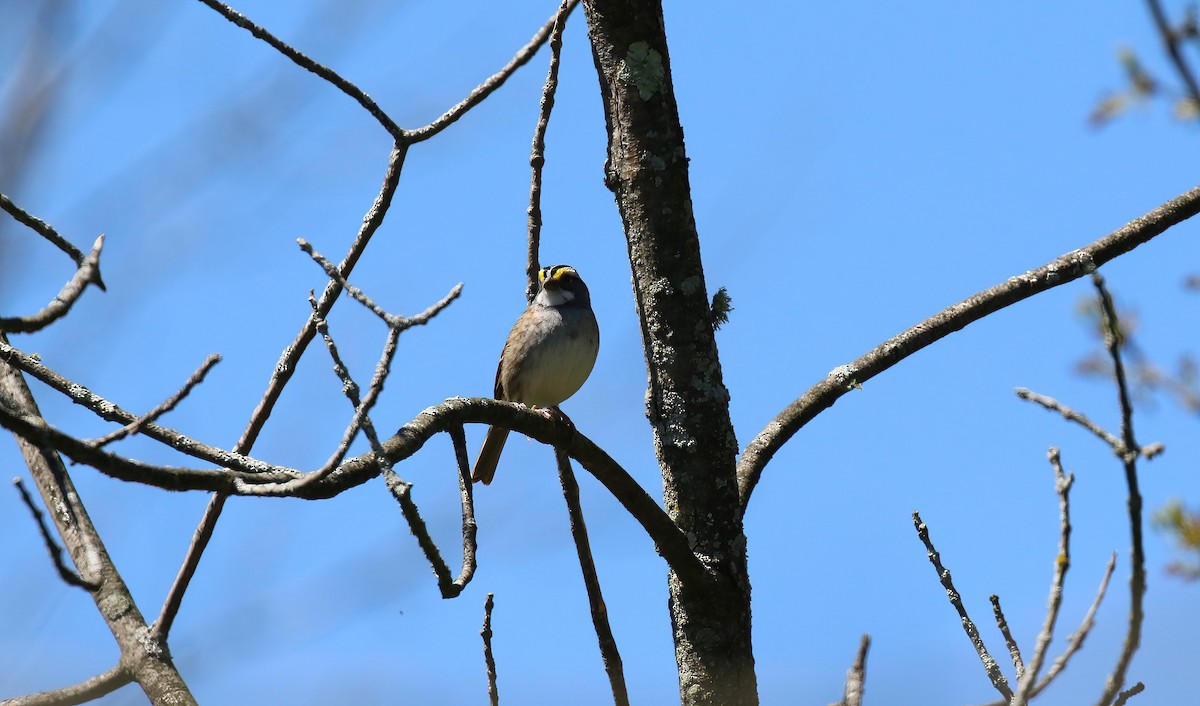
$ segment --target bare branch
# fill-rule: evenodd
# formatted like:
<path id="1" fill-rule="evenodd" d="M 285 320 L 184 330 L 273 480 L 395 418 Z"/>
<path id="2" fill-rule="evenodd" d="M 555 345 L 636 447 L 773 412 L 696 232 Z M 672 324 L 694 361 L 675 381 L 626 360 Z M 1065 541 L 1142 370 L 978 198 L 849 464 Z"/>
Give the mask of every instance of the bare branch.
<path id="1" fill-rule="evenodd" d="M 450 428 L 449 433 L 454 447 L 460 490 L 460 500 L 462 516 L 463 558 L 459 577 L 452 583 L 460 591 L 472 580 L 476 567 L 477 535 L 477 523 L 474 515 L 473 492 L 470 463 L 467 452 L 465 432 L 462 426 Z"/>
<path id="2" fill-rule="evenodd" d="M 561 56 L 562 36 L 567 16 L 576 3 L 572 0 L 563 0 L 553 21 L 553 29 L 550 39 L 551 57 L 547 76 L 541 96 L 539 118 L 536 126 L 531 150 L 530 163 L 532 171 L 528 212 L 527 299 L 531 303 L 537 292 L 540 266 L 539 251 L 542 222 L 541 201 L 542 176 L 545 159 L 545 137 L 558 83 L 558 73 Z"/>
<path id="3" fill-rule="evenodd" d="M 1024 673 L 1025 667 L 1019 647 L 1012 635 L 1001 607 L 999 596 L 994 594 L 988 598 L 992 604 L 994 616 L 998 627 L 1004 639 L 1014 666 L 1016 677 L 1019 681 Z"/>
<path id="4" fill-rule="evenodd" d="M 77 267 L 82 267 L 86 256 L 73 244 L 63 237 L 49 224 L 23 210 L 2 193 L 0 193 L 0 208 L 10 214 L 15 220 L 36 232 L 70 257 L 75 263 Z"/>
<path id="5" fill-rule="evenodd" d="M 433 569 L 443 598 L 452 598 L 461 593 L 461 587 L 455 587 L 448 566 L 442 557 L 440 551 L 430 535 L 427 527 L 411 495 L 412 484 L 405 481 L 389 466 L 383 472 L 387 488 L 400 505 L 403 515 L 419 545 Z"/>
<path id="6" fill-rule="evenodd" d="M 1069 493 L 1074 481 L 1074 475 L 1065 473 L 1062 466 L 1059 449 L 1051 447 L 1048 452 L 1048 458 L 1054 470 L 1056 492 L 1059 498 L 1060 514 L 1060 541 L 1050 593 L 1046 617 L 1042 629 L 1036 639 L 1034 651 L 1027 670 L 1019 676 L 1017 690 L 1011 701 L 1012 706 L 1025 706 L 1030 698 L 1050 644 L 1062 601 L 1065 577 L 1070 565 L 1070 539 L 1071 529 L 1070 518 Z"/>
<path id="7" fill-rule="evenodd" d="M 1123 442 L 1115 436 L 1090 420 L 1087 416 L 1064 405 L 1053 398 L 1033 392 L 1025 388 L 1017 388 L 1015 392 L 1020 399 L 1035 403 L 1050 411 L 1058 412 L 1064 418 L 1080 425 L 1107 443 L 1119 457 L 1123 457 L 1126 451 Z"/>
<path id="8" fill-rule="evenodd" d="M 412 317 L 404 317 L 391 314 L 375 303 L 365 292 L 351 284 L 347 280 L 329 260 L 314 250 L 311 244 L 303 239 L 297 239 L 298 246 L 307 254 L 325 271 L 327 275 L 343 288 L 345 292 L 381 319 L 388 325 L 402 330 L 427 323 L 461 295 L 463 284 L 459 283 L 444 297 L 421 313 Z M 314 316 L 321 316 L 314 303 Z"/>
<path id="9" fill-rule="evenodd" d="M 1145 685 L 1139 681 L 1128 689 L 1121 692 L 1113 703 L 1113 706 L 1123 706 L 1131 697 L 1141 693 L 1145 690 Z"/>
<path id="10" fill-rule="evenodd" d="M 412 484 L 404 481 L 395 473 L 387 459 L 374 427 L 367 414 L 383 385 L 404 319 L 379 311 L 389 324 L 389 335 L 385 350 L 365 399 L 360 399 L 358 393 L 359 388 L 342 360 L 324 318 L 317 318 L 317 327 L 325 342 L 334 364 L 334 370 L 342 382 L 343 391 L 355 409 L 355 418 L 343 441 L 350 439 L 350 430 L 357 428 L 360 424 L 382 468 L 387 487 L 400 504 L 404 516 L 433 569 L 443 598 L 457 597 L 469 582 L 475 571 L 476 534 L 469 466 L 467 458 L 465 434 L 461 426 L 451 428 L 449 432 L 453 440 L 463 504 L 463 565 L 458 579 L 451 579 L 449 569 L 429 533 L 410 494 Z M 291 484 L 294 490 L 321 480 L 333 466 L 332 459 L 329 465 Z M 316 303 L 310 294 L 310 301 L 316 314 Z M 373 303 L 363 302 L 372 308 L 376 308 Z M 343 285 L 350 291 L 349 284 L 343 281 Z M 345 453 L 343 446 L 338 453 Z M 461 284 L 454 293 L 461 290 Z"/>
<path id="11" fill-rule="evenodd" d="M 172 662 L 164 644 L 154 639 L 90 518 L 61 459 L 49 448 L 19 436 L 17 441 L 46 507 L 54 509 L 51 515 L 60 536 L 76 567 L 84 578 L 98 584 L 89 594 L 121 649 L 121 664 L 146 693 L 152 703 L 195 704 L 195 701 Z M 0 406 L 21 416 L 41 420 L 40 413 L 25 381 L 19 371 L 0 358 Z M 0 333 L 0 342 L 6 342 Z"/>
<path id="12" fill-rule="evenodd" d="M 8 333 L 27 333 L 41 330 L 66 315 L 82 295 L 88 284 L 93 284 L 104 291 L 104 285 L 99 273 L 99 259 L 104 243 L 104 235 L 97 238 L 91 251 L 83 260 L 72 277 L 48 305 L 34 314 L 24 317 L 0 317 L 0 331 Z"/>
<path id="13" fill-rule="evenodd" d="M 1061 655 L 1053 661 L 1044 678 L 1035 685 L 1030 693 L 1030 698 L 1035 697 L 1051 684 L 1056 677 L 1064 670 L 1071 658 L 1083 645 L 1086 638 L 1094 624 L 1095 615 L 1105 595 L 1111 577 L 1115 569 L 1116 557 L 1115 552 L 1110 558 L 1096 595 L 1077 630 L 1066 639 L 1067 647 Z M 998 700 L 989 703 L 984 706 L 1009 706 L 1009 700 Z"/>
<path id="14" fill-rule="evenodd" d="M 13 483 L 38 526 L 45 545 L 53 563 L 61 579 L 66 583 L 89 591 L 96 590 L 99 584 L 86 580 L 75 571 L 66 565 L 63 556 L 63 550 L 51 534 L 47 525 L 43 514 L 37 507 L 33 499 L 24 486 L 20 478 L 14 478 Z"/>
<path id="15" fill-rule="evenodd" d="M 291 345 L 284 349 L 272 373 L 266 389 L 235 448 L 240 454 L 249 453 L 284 389 L 294 373 L 297 364 L 315 334 L 316 317 L 310 316 Z M 224 495 L 216 494 L 211 499 L 195 531 L 187 552 L 162 608 L 159 620 L 155 625 L 156 633 L 165 639 L 174 616 L 191 581 L 223 510 L 225 499 Z M 381 187 L 372 205 L 364 217 L 363 223 L 339 269 L 343 277 L 349 276 L 374 234 L 382 224 L 397 189 L 408 146 L 397 141 L 392 149 Z M 327 317 L 342 290 L 337 282 L 331 280 L 323 292 L 317 306 L 318 317 Z"/>
<path id="16" fill-rule="evenodd" d="M 545 444 L 559 446 L 591 473 L 644 528 L 660 554 L 685 582 L 706 586 L 721 579 L 712 575 L 692 552 L 686 537 L 644 489 L 609 455 L 571 425 L 512 403 L 482 398 L 453 398 L 425 410 L 382 444 L 388 461 L 394 464 L 416 453 L 432 435 L 469 422 L 503 426 Z M 283 493 L 280 485 L 303 475 L 297 470 L 236 455 L 236 459 L 261 470 L 250 472 L 231 467 L 224 469 L 199 469 L 158 466 L 128 459 L 97 449 L 58 430 L 39 419 L 35 420 L 0 406 L 0 425 L 35 442 L 60 451 L 75 460 L 92 466 L 110 477 L 175 490 L 206 490 L 248 496 L 292 496 L 307 499 L 328 498 L 368 481 L 381 473 L 378 456 L 373 452 L 345 461 L 330 476 L 299 491 Z"/>
<path id="17" fill-rule="evenodd" d="M 918 512 L 913 512 L 913 522 L 919 537 L 927 549 L 927 555 L 947 593 L 948 598 L 960 617 L 963 628 L 980 658 L 990 681 L 1005 700 L 1011 700 L 1013 694 L 997 663 L 988 651 L 975 625 L 969 616 L 959 594 L 953 584 L 950 572 L 941 564 L 940 555 L 930 540 L 928 528 L 921 519 Z"/>
<path id="18" fill-rule="evenodd" d="M 379 307 L 364 293 L 344 280 L 328 261 L 302 242 L 301 247 L 313 257 L 357 300 L 379 315 L 389 327 L 388 335 L 366 395 L 360 400 L 358 393 L 359 388 L 341 359 L 324 318 L 320 314 L 311 292 L 309 299 L 318 328 L 335 363 L 334 369 L 343 383 L 343 390 L 354 406 L 354 414 L 337 448 L 324 465 L 311 473 L 282 485 L 277 489 L 279 493 L 289 494 L 317 482 L 326 477 L 342 462 L 360 428 L 365 432 L 373 449 L 382 456 L 381 446 L 368 415 L 374 407 L 390 373 L 392 363 L 397 352 L 400 334 L 411 326 L 426 323 L 459 296 L 462 290 L 461 283 L 441 300 L 413 319 L 390 314 Z"/>
<path id="19" fill-rule="evenodd" d="M 520 49 L 509 63 L 474 89 L 466 98 L 428 125 L 417 129 L 406 131 L 404 139 L 407 144 L 412 144 L 426 140 L 437 134 L 461 118 L 501 86 L 518 69 L 528 63 L 550 36 L 558 15 L 557 11 L 555 16 L 534 35 L 527 45 Z M 578 4 L 578 0 L 571 0 L 569 12 Z"/>
<path id="20" fill-rule="evenodd" d="M 938 340 L 992 313 L 1042 292 L 1089 274 L 1105 263 L 1137 247 L 1200 211 L 1200 187 L 1196 187 L 1093 243 L 1064 255 L 1037 269 L 1012 278 L 950 307 L 883 343 L 849 364 L 837 368 L 783 410 L 749 443 L 738 462 L 740 502 L 743 513 L 764 468 L 779 448 L 807 423 L 849 391 Z"/>
<path id="21" fill-rule="evenodd" d="M 488 592 L 485 603 L 485 614 L 481 634 L 484 646 L 484 654 L 488 684 L 488 693 L 491 706 L 498 706 L 499 701 L 497 683 L 496 667 L 493 655 L 491 640 L 493 634 L 491 626 L 491 617 L 494 604 L 493 598 L 494 594 Z"/>
<path id="22" fill-rule="evenodd" d="M 159 640 L 165 643 L 181 606 L 183 597 L 203 553 L 212 537 L 216 522 L 222 511 L 227 495 L 218 493 L 213 495 L 194 533 L 183 563 L 165 598 L 159 615 L 152 626 L 153 632 Z"/>
<path id="23" fill-rule="evenodd" d="M 1188 97 L 1195 105 L 1200 106 L 1200 89 L 1188 63 L 1183 56 L 1180 49 L 1181 39 L 1178 33 L 1171 28 L 1164 11 L 1159 0 L 1147 0 L 1147 4 L 1154 20 L 1158 32 L 1168 55 L 1185 87 Z"/>
<path id="24" fill-rule="evenodd" d="M 1066 666 L 1071 658 L 1083 645 L 1085 640 L 1094 624 L 1095 615 L 1106 593 L 1109 582 L 1115 570 L 1117 554 L 1114 552 L 1109 561 L 1096 594 L 1078 629 L 1067 638 L 1067 647 L 1061 655 L 1055 659 L 1042 682 L 1032 691 L 1031 696 L 1035 696 L 1051 682 Z"/>
<path id="25" fill-rule="evenodd" d="M 444 599 L 450 599 L 458 596 L 470 581 L 476 569 L 477 531 L 473 505 L 473 491 L 467 454 L 465 434 L 461 426 L 450 430 L 455 449 L 462 501 L 463 527 L 463 558 L 459 577 L 453 578 L 410 495 L 412 484 L 404 481 L 388 465 L 384 471 L 386 486 L 398 502 L 411 531 L 432 567 L 438 582 L 439 591 Z"/>
<path id="26" fill-rule="evenodd" d="M 36 378 L 107 421 L 128 425 L 141 422 L 140 433 L 185 454 L 220 466 L 250 473 L 270 471 L 272 467 L 240 454 L 235 454 L 186 436 L 176 431 L 142 419 L 86 388 L 63 377 L 47 367 L 37 358 L 24 354 L 0 338 L 0 360 Z M 75 440 L 79 443 L 98 450 L 91 441 Z M 0 405 L 0 416 L 3 416 L 3 405 Z"/>
<path id="27" fill-rule="evenodd" d="M 299 359 L 307 349 L 316 332 L 315 317 L 310 316 L 291 345 L 285 348 L 274 368 L 267 388 L 253 413 L 245 431 L 235 448 L 241 453 L 248 453 L 269 417 L 283 390 L 292 377 Z M 363 219 L 363 224 L 338 269 L 343 278 L 348 278 L 371 239 L 382 224 L 397 189 L 408 146 L 398 143 L 393 148 L 381 188 L 372 206 Z M 343 289 L 337 281 L 329 281 L 318 301 L 318 310 L 320 317 L 327 318 Z"/>
<path id="28" fill-rule="evenodd" d="M 1093 282 L 1099 295 L 1105 332 L 1105 344 L 1112 359 L 1121 415 L 1121 439 L 1127 452 L 1122 457 L 1127 484 L 1127 500 L 1131 541 L 1130 607 L 1126 635 L 1121 654 L 1098 702 L 1100 706 L 1111 704 L 1123 685 L 1128 668 L 1140 642 L 1141 630 L 1144 617 L 1143 602 L 1146 588 L 1145 559 L 1143 540 L 1142 502 L 1137 475 L 1138 447 L 1133 430 L 1132 411 L 1120 349 L 1120 326 L 1112 299 L 1101 276 L 1093 274 Z"/>
<path id="29" fill-rule="evenodd" d="M 27 414 L 0 403 L 0 425 L 26 439 L 59 451 L 77 462 L 89 465 L 112 477 L 127 481 L 140 482 L 170 490 L 215 490 L 228 488 L 232 491 L 244 484 L 282 483 L 300 476 L 300 471 L 266 464 L 244 457 L 236 459 L 231 456 L 228 469 L 199 469 L 149 464 L 99 449 L 89 442 L 74 437 L 47 423 L 39 415 Z M 247 464 L 263 471 L 258 473 L 247 470 Z"/>
<path id="30" fill-rule="evenodd" d="M 617 706 L 628 706 L 630 702 L 624 677 L 622 660 L 609 623 L 607 610 L 602 594 L 580 502 L 579 487 L 571 467 L 569 457 L 557 447 L 555 451 L 560 482 L 568 510 L 570 529 L 575 544 L 588 597 L 590 610 L 605 670 L 609 679 L 614 701 Z"/>
<path id="31" fill-rule="evenodd" d="M 368 416 L 383 388 L 383 383 L 390 370 L 391 363 L 397 351 L 400 328 L 390 328 L 372 383 L 368 387 L 367 395 L 362 399 L 358 399 L 357 386 L 347 373 L 343 381 L 343 389 L 355 406 L 355 412 L 335 451 L 323 466 L 309 474 L 281 485 L 278 490 L 283 493 L 289 493 L 318 482 L 332 473 L 343 460 L 352 442 L 360 429 L 367 430 L 373 450 L 380 445 Z M 332 338 L 327 340 L 332 345 Z"/>
<path id="32" fill-rule="evenodd" d="M 31 694 L 10 699 L 0 700 L 0 706 L 73 706 L 96 700 L 130 683 L 132 679 L 127 669 L 119 665 L 77 684 L 59 689 Z"/>
<path id="33" fill-rule="evenodd" d="M 843 699 L 834 706 L 861 706 L 865 689 L 865 679 L 866 661 L 871 639 L 869 634 L 863 634 L 853 665 L 847 673 L 844 689 Z"/>
<path id="34" fill-rule="evenodd" d="M 192 389 L 203 381 L 213 366 L 223 360 L 219 354 L 210 354 L 196 371 L 195 370 L 179 391 L 145 415 L 119 429 L 93 441 L 97 447 L 101 447 L 130 435 L 138 433 L 145 424 L 152 422 L 173 409 L 190 393 Z"/>
<path id="35" fill-rule="evenodd" d="M 320 64 L 288 45 L 263 28 L 228 6 L 215 0 L 199 0 L 204 4 L 215 10 L 229 21 L 271 46 L 299 66 L 325 80 L 356 101 L 397 141 L 407 138 L 407 133 L 394 122 L 366 93 L 331 69 Z"/>

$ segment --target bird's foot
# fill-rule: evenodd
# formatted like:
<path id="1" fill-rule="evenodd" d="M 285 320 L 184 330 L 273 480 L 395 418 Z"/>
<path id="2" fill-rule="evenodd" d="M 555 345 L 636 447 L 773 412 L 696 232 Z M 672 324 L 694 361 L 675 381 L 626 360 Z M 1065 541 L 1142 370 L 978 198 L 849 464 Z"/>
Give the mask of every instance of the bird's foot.
<path id="1" fill-rule="evenodd" d="M 574 424 L 566 414 L 556 405 L 543 408 L 536 408 L 540 413 L 548 419 L 563 422 L 573 429 L 575 428 Z"/>

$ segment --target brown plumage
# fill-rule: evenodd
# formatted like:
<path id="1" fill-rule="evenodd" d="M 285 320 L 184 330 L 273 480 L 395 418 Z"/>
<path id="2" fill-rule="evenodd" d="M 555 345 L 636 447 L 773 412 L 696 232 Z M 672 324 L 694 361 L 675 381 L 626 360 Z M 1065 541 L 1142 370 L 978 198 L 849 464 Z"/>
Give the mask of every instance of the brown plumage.
<path id="1" fill-rule="evenodd" d="M 599 330 L 591 308 L 588 288 L 574 269 L 563 264 L 544 268 L 539 273 L 539 290 L 534 300 L 516 322 L 505 343 L 496 374 L 494 394 L 496 399 L 559 411 L 557 406 L 577 392 L 591 373 L 599 348 Z M 472 480 L 489 484 L 493 479 L 509 430 L 501 427 L 490 427 L 474 466 Z"/>

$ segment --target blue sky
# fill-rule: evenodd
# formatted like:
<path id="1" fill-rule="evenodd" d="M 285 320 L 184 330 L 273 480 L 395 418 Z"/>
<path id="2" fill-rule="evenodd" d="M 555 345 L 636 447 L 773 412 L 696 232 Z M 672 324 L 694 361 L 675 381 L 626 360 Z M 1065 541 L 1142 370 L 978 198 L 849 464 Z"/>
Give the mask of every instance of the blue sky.
<path id="1" fill-rule="evenodd" d="M 949 304 L 1090 242 L 1194 186 L 1195 126 L 1175 123 L 1163 102 L 1141 107 L 1099 131 L 1085 121 L 1100 96 L 1123 85 L 1116 49 L 1133 45 L 1152 72 L 1171 77 L 1141 3 L 955 3 L 761 3 L 737 12 L 716 3 L 668 3 L 666 20 L 709 290 L 727 286 L 736 310 L 717 338 L 740 446 L 824 374 Z M 1018 385 L 1054 396 L 1116 429 L 1114 390 L 1073 374 L 1074 363 L 1097 347 L 1074 310 L 1093 290 L 1081 281 L 1014 306 L 923 351 L 843 399 L 797 435 L 769 465 L 747 515 L 759 684 L 763 704 L 835 702 L 862 632 L 871 632 L 867 701 L 902 706 L 979 703 L 995 698 L 910 525 L 919 508 L 993 654 L 1003 655 L 986 597 L 999 593 L 1015 635 L 1028 653 L 1041 623 L 1057 544 L 1057 503 L 1045 448 L 1056 444 L 1075 473 L 1073 558 L 1054 656 L 1087 609 L 1111 551 L 1120 552 L 1118 570 L 1089 640 L 1047 700 L 1066 705 L 1093 703 L 1119 651 L 1129 596 L 1123 477 L 1110 451 L 1081 430 L 1015 398 Z M 166 424 L 214 444 L 231 447 L 324 276 L 294 244 L 301 236 L 331 258 L 343 254 L 381 182 L 390 139 L 356 104 L 197 3 L 94 2 L 79 10 L 65 43 L 66 86 L 29 173 L 7 194 L 84 248 L 103 231 L 106 293 L 89 292 L 66 321 L 15 344 L 134 412 L 158 405 L 212 351 L 226 358 Z M 507 703 L 607 703 L 608 694 L 550 451 L 512 437 L 493 485 L 477 494 L 480 570 L 463 597 L 445 602 L 381 479 L 329 501 L 231 500 L 171 635 L 175 660 L 202 703 L 485 703 L 479 632 L 485 593 L 496 593 L 494 624 L 501 695 Z M 374 423 L 390 431 L 449 396 L 489 396 L 498 352 L 523 303 L 528 156 L 548 54 L 541 54 L 496 94 L 444 134 L 411 150 L 392 210 L 352 279 L 393 312 L 416 314 L 463 281 L 464 295 L 430 325 L 407 333 Z M 606 136 L 581 12 L 568 25 L 545 168 L 543 262 L 574 264 L 589 284 L 603 338 L 592 380 L 563 409 L 657 498 L 661 487 L 644 413 L 645 373 L 620 220 L 601 178 Z M 550 16 L 556 3 L 269 3 L 239 2 L 235 7 L 359 85 L 405 128 L 428 123 L 507 61 Z M 0 697 L 67 684 L 112 667 L 117 649 L 89 599 L 59 582 L 15 493 L 0 493 L 0 561 L 6 576 L 0 608 Z M 582 497 L 611 620 L 634 703 L 668 703 L 677 698 L 663 564 L 636 524 L 590 478 L 580 477 Z M 75 466 L 73 478 L 144 613 L 156 615 L 208 498 L 132 486 Z M 1194 224 L 1185 224 L 1103 269 L 1120 305 L 1139 311 L 1141 346 L 1164 365 L 1199 347 L 1200 301 L 1181 282 L 1199 269 Z M 1148 621 L 1129 678 L 1147 682 L 1146 703 L 1182 703 L 1196 693 L 1196 588 L 1163 573 L 1178 556 L 1167 536 L 1148 532 Z M 254 455 L 305 469 L 321 465 L 351 415 L 323 351 L 311 350 Z M 1139 440 L 1165 442 L 1167 454 L 1142 467 L 1146 507 L 1200 495 L 1198 421 L 1162 399 L 1137 408 Z M 51 298 L 70 272 L 65 258 L 24 231 L 6 227 L 5 315 L 34 311 Z M 400 468 L 450 562 L 456 561 L 459 514 L 449 441 L 439 437 Z M 386 331 L 349 300 L 339 303 L 330 325 L 355 376 L 367 380 Z M 68 401 L 34 388 L 50 422 L 85 437 L 108 429 Z M 149 462 L 181 459 L 137 438 L 119 449 Z M 13 476 L 24 473 L 14 445 L 1 444 L 0 460 Z M 130 687 L 102 703 L 143 703 Z M 473 454 L 485 430 L 467 430 Z"/>

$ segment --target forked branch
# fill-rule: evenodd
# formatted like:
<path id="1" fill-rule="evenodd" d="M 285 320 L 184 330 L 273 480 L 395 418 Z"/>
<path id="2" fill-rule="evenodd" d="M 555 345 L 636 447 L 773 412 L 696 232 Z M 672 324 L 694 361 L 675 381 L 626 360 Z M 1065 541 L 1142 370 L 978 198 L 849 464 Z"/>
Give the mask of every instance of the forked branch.
<path id="1" fill-rule="evenodd" d="M 16 220 L 40 235 L 68 255 L 77 265 L 76 271 L 53 300 L 47 306 L 35 313 L 24 317 L 0 317 L 0 333 L 29 333 L 43 329 L 67 314 L 89 284 L 95 285 L 103 291 L 105 286 L 100 275 L 99 260 L 105 239 L 103 234 L 97 238 L 90 253 L 86 255 L 59 234 L 47 223 L 24 211 L 3 194 L 0 194 L 0 209 L 6 211 Z"/>
<path id="2" fill-rule="evenodd" d="M 913 512 L 914 526 L 927 551 L 927 555 L 937 574 L 952 605 L 960 617 L 963 628 L 977 653 L 991 683 L 1006 701 L 1011 700 L 1013 695 L 1007 681 L 996 662 L 987 649 L 974 623 L 970 618 L 962 601 L 961 596 L 954 586 L 949 570 L 942 564 L 940 554 L 932 543 L 927 526 L 921 519 L 919 513 Z"/>

